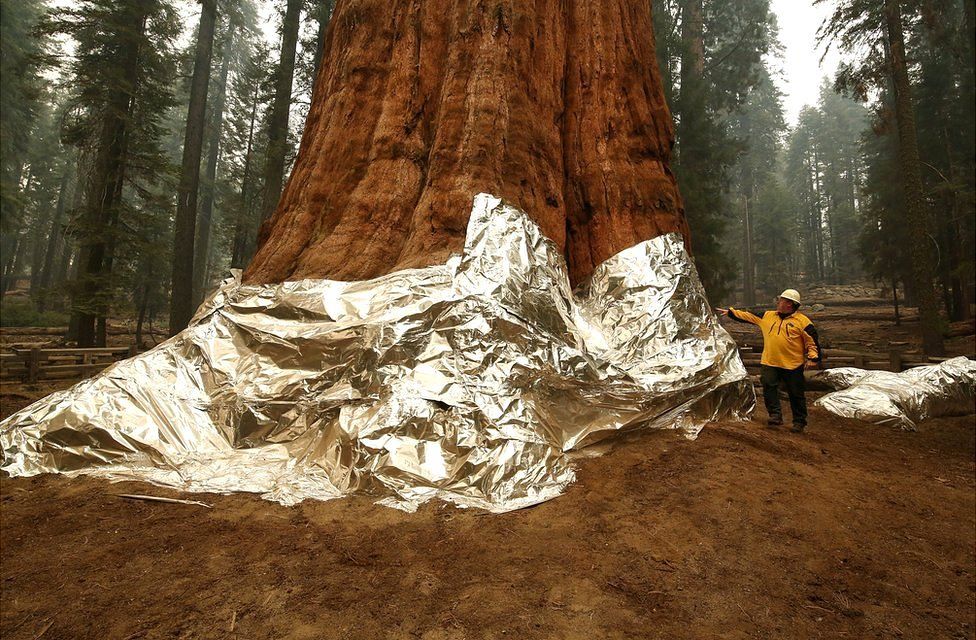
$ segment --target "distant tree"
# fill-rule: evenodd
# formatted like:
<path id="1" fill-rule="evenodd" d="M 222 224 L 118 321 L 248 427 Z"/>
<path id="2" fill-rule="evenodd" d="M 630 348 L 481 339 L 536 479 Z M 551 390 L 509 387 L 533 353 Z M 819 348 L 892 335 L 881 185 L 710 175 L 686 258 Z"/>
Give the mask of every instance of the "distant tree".
<path id="1" fill-rule="evenodd" d="M 114 264 L 120 241 L 125 241 L 128 221 L 134 215 L 132 201 L 146 195 L 146 186 L 157 180 L 165 164 L 159 144 L 162 137 L 161 116 L 172 103 L 171 84 L 176 70 L 172 44 L 179 32 L 178 14 L 169 2 L 162 0 L 79 0 L 72 8 L 58 9 L 50 15 L 49 30 L 70 36 L 76 42 L 76 53 L 68 68 L 74 90 L 64 132 L 66 140 L 86 150 L 91 165 L 86 173 L 83 207 L 73 228 L 81 248 L 77 282 L 73 286 L 72 306 L 79 345 L 105 344 L 105 321 L 114 298 Z"/>
<path id="2" fill-rule="evenodd" d="M 254 254 L 261 211 L 262 178 L 261 169 L 267 146 L 267 132 L 261 127 L 266 105 L 270 102 L 273 89 L 267 83 L 272 65 L 269 51 L 259 38 L 241 39 L 242 50 L 239 69 L 234 78 L 228 108 L 228 121 L 225 134 L 225 147 L 234 151 L 228 155 L 226 177 L 235 186 L 228 192 L 226 210 L 230 214 L 227 221 L 230 253 L 229 267 L 243 269 Z"/>
<path id="3" fill-rule="evenodd" d="M 863 192 L 865 204 L 861 211 L 862 229 L 858 236 L 861 258 L 867 272 L 875 281 L 889 285 L 897 310 L 898 306 L 898 285 L 902 284 L 909 289 L 912 281 L 909 262 L 905 259 L 906 247 L 913 241 L 905 223 L 904 199 L 900 187 L 900 169 L 897 158 L 897 141 L 893 133 L 894 126 L 892 110 L 881 107 L 873 130 L 865 133 L 863 145 L 866 165 Z M 889 99 L 883 98 L 882 105 L 887 103 Z"/>
<path id="4" fill-rule="evenodd" d="M 976 207 L 974 203 L 974 165 L 973 126 L 974 102 L 966 100 L 972 78 L 972 62 L 969 44 L 973 35 L 963 32 L 965 3 L 933 2 L 913 26 L 909 41 L 917 65 L 913 75 L 917 78 L 915 96 L 920 159 L 922 163 L 922 183 L 932 210 L 938 212 L 934 233 L 939 249 L 937 277 L 942 289 L 944 305 L 953 320 L 963 320 L 971 317 L 970 285 L 974 280 L 974 268 Z"/>
<path id="5" fill-rule="evenodd" d="M 918 304 L 920 316 L 920 333 L 925 353 L 940 356 L 944 351 L 939 305 L 934 288 L 936 259 L 933 244 L 925 241 L 934 227 L 922 182 L 922 167 L 919 154 L 915 107 L 906 46 L 905 31 L 906 14 L 901 0 L 842 0 L 834 5 L 834 11 L 822 29 L 822 40 L 839 44 L 845 49 L 863 57 L 843 70 L 840 83 L 858 95 L 866 96 L 870 88 L 889 85 L 892 93 L 898 144 L 900 178 L 905 204 L 905 224 L 914 239 L 907 251 L 911 266 L 911 286 Z"/>
<path id="6" fill-rule="evenodd" d="M 731 169 L 732 185 L 732 207 L 738 215 L 732 227 L 735 236 L 727 239 L 729 245 L 742 244 L 741 261 L 743 302 L 748 305 L 756 305 L 757 271 L 764 272 L 775 267 L 766 260 L 760 260 L 759 256 L 770 256 L 768 249 L 759 244 L 779 240 L 768 234 L 770 224 L 781 230 L 789 227 L 794 213 L 789 210 L 781 211 L 782 198 L 773 198 L 771 194 L 780 185 L 777 173 L 786 127 L 782 104 L 782 97 L 764 63 L 759 80 L 746 97 L 742 107 L 729 116 L 729 132 L 734 144 L 743 149 Z M 795 253 L 794 242 L 776 246 L 774 253 L 784 255 Z M 784 216 L 782 219 L 770 218 L 770 211 L 763 210 L 763 206 L 771 206 Z"/>
<path id="7" fill-rule="evenodd" d="M 192 79 L 189 100 L 176 212 L 174 236 L 169 330 L 173 335 L 186 327 L 193 314 L 194 252 L 199 183 L 206 109 L 217 8 L 217 0 L 201 0 L 201 12 L 196 41 Z"/>
<path id="8" fill-rule="evenodd" d="M 279 61 L 274 76 L 275 91 L 268 118 L 268 144 L 263 175 L 262 220 L 266 219 L 274 210 L 278 204 L 285 170 L 286 156 L 288 149 L 288 124 L 292 93 L 301 10 L 303 4 L 303 0 L 286 0 L 286 8 L 282 25 L 282 36 Z"/>
<path id="9" fill-rule="evenodd" d="M 802 218 L 798 226 L 805 276 L 809 282 L 849 282 L 860 276 L 857 242 L 862 204 L 863 166 L 861 138 L 869 123 L 869 113 L 863 105 L 836 92 L 826 81 L 821 87 L 818 105 L 806 107 L 801 113 L 797 126 L 788 138 L 785 170 L 788 182 L 800 198 Z"/>
<path id="10" fill-rule="evenodd" d="M 776 31 L 767 0 L 744 0 L 735 4 L 713 0 L 655 0 L 654 24 L 658 60 L 664 82 L 664 91 L 675 116 L 677 141 L 674 169 L 680 185 L 694 241 L 696 263 L 710 297 L 723 298 L 735 276 L 735 266 L 729 255 L 726 229 L 741 209 L 741 197 L 732 193 L 733 169 L 745 147 L 734 140 L 730 121 L 761 78 L 763 71 L 762 57 L 775 45 Z"/>
<path id="11" fill-rule="evenodd" d="M 44 101 L 40 73 L 46 61 L 49 38 L 35 32 L 47 4 L 42 0 L 19 0 L 0 3 L 0 108 L 0 247 L 3 287 L 4 291 L 14 268 L 15 256 L 19 249 L 23 254 L 24 246 L 18 247 L 20 233 L 23 229 L 23 194 L 24 172 L 29 145 L 37 123 L 37 115 Z"/>
<path id="12" fill-rule="evenodd" d="M 796 215 L 797 203 L 794 193 L 788 188 L 780 175 L 773 172 L 764 180 L 754 200 L 752 221 L 754 226 L 754 258 L 757 266 L 756 281 L 757 289 L 765 294 L 763 300 L 770 300 L 785 288 L 795 286 L 797 274 L 800 268 L 800 256 L 796 250 L 797 226 Z"/>
<path id="13" fill-rule="evenodd" d="M 196 232 L 193 274 L 193 303 L 195 307 L 202 302 L 209 275 L 208 271 L 211 245 L 211 232 L 217 175 L 217 168 L 221 150 L 221 140 L 231 59 L 233 54 L 235 36 L 239 28 L 239 18 L 236 13 L 232 13 L 228 21 L 221 45 L 220 58 L 220 68 L 210 109 L 210 117 L 208 127 L 207 160 L 202 187 L 202 194 Z"/>

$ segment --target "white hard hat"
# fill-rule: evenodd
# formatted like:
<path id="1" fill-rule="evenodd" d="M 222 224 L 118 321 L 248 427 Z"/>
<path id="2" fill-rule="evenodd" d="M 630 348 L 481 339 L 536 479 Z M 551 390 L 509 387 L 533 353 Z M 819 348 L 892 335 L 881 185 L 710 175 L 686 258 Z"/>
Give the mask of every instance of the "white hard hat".
<path id="1" fill-rule="evenodd" d="M 798 291 L 794 289 L 786 289 L 781 293 L 779 297 L 795 302 L 797 304 L 801 304 L 801 299 L 800 295 Z"/>

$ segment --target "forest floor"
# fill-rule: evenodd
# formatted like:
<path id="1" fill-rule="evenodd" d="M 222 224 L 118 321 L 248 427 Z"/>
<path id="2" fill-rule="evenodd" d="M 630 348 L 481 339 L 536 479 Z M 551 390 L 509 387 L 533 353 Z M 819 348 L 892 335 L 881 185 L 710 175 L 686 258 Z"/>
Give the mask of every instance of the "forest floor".
<path id="1" fill-rule="evenodd" d="M 750 422 L 710 424 L 694 442 L 660 431 L 622 438 L 607 454 L 578 462 L 578 480 L 564 496 L 529 509 L 495 516 L 432 502 L 413 515 L 374 505 L 368 496 L 282 507 L 251 495 L 180 494 L 143 484 L 44 476 L 28 479 L 0 478 L 0 636 L 14 640 L 94 638 L 380 638 L 437 640 L 507 638 L 976 638 L 976 433 L 973 416 L 925 421 L 914 434 L 843 419 L 814 408 L 805 434 L 766 430 L 761 407 Z M 832 342 L 873 343 L 864 350 L 884 352 L 886 343 L 912 342 L 910 322 L 900 329 L 882 322 L 816 321 Z M 0 417 L 67 383 L 41 386 L 8 385 L 0 390 Z M 148 493 L 206 501 L 214 507 L 123 501 L 117 493 Z M 950 353 L 972 353 L 973 336 L 951 340 Z"/>

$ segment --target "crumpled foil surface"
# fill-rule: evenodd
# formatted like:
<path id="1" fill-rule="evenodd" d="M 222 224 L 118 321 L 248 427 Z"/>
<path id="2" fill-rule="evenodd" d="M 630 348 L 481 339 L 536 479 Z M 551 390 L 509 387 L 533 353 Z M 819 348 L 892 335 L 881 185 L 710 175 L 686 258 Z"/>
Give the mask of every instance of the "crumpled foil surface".
<path id="1" fill-rule="evenodd" d="M 917 423 L 928 418 L 970 414 L 976 411 L 976 363 L 965 357 L 956 357 L 935 365 L 916 367 L 900 373 L 849 368 L 828 369 L 819 374 L 818 378 L 838 390 L 823 396 L 814 403 L 839 416 L 880 424 L 895 425 L 907 430 L 915 430 Z"/>
<path id="2" fill-rule="evenodd" d="M 99 375 L 35 403 L 0 423 L 3 469 L 18 477 L 50 472 L 141 480 L 191 491 L 214 492 L 249 491 L 284 504 L 362 493 L 377 496 L 380 503 L 410 511 L 432 497 L 500 513 L 557 497 L 574 478 L 569 452 L 624 430 L 646 428 L 676 429 L 693 438 L 707 420 L 744 417 L 754 408 L 754 393 L 732 339 L 713 317 L 693 265 L 678 235 L 662 236 L 627 249 L 600 265 L 576 293 L 572 293 L 563 256 L 522 211 L 483 193 L 475 198 L 463 253 L 440 266 L 397 272 L 365 282 L 307 280 L 271 285 L 243 285 L 236 273 L 200 307 L 187 330 L 148 352 L 112 366 Z"/>

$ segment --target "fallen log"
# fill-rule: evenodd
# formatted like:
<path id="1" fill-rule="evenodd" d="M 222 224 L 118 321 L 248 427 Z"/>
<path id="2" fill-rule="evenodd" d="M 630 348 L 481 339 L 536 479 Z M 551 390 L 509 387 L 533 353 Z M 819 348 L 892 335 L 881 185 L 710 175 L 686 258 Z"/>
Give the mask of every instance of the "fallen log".
<path id="1" fill-rule="evenodd" d="M 19 336 L 65 336 L 67 333 L 67 327 L 0 327 L 0 336 L 8 336 L 12 335 Z M 106 330 L 107 335 L 135 335 L 135 328 L 122 327 L 116 326 L 109 326 Z M 146 336 L 165 336 L 165 332 L 151 332 L 144 328 L 142 333 Z"/>
<path id="2" fill-rule="evenodd" d="M 814 304 L 821 304 L 827 307 L 835 306 L 846 307 L 891 307 L 891 299 L 871 298 L 822 298 L 824 299 L 809 298 L 807 302 L 808 306 Z"/>
<path id="3" fill-rule="evenodd" d="M 0 327 L 0 336 L 9 335 L 51 336 L 60 336 L 66 334 L 68 328 L 64 327 Z"/>
<path id="4" fill-rule="evenodd" d="M 810 317 L 814 322 L 838 320 L 857 321 L 889 321 L 894 322 L 896 319 L 893 312 L 877 313 L 844 313 L 810 312 Z M 911 314 L 900 314 L 900 320 L 903 322 L 916 322 L 920 319 L 916 312 Z"/>
<path id="5" fill-rule="evenodd" d="M 944 333 L 944 337 L 959 337 L 976 334 L 976 318 L 970 320 L 950 323 L 948 328 Z"/>

